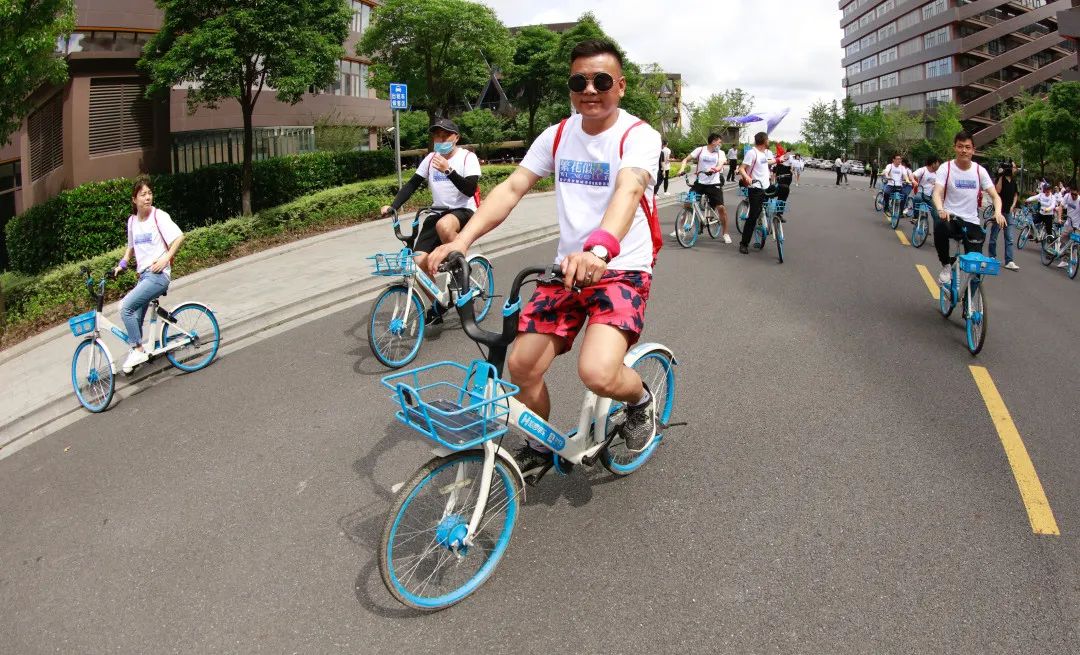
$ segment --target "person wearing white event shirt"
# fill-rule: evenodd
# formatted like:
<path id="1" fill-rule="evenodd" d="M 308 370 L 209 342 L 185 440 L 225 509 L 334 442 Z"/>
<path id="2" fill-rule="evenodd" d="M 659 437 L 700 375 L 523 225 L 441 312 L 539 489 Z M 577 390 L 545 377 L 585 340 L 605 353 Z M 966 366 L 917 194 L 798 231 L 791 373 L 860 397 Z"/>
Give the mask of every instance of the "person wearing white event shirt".
<path id="1" fill-rule="evenodd" d="M 765 201 L 765 189 L 769 188 L 771 184 L 770 164 L 775 163 L 774 155 L 768 148 L 768 135 L 764 132 L 760 132 L 755 135 L 753 146 L 744 156 L 739 172 L 744 186 L 748 187 L 748 217 L 742 233 L 739 249 L 740 253 L 747 254 L 750 241 Z"/>

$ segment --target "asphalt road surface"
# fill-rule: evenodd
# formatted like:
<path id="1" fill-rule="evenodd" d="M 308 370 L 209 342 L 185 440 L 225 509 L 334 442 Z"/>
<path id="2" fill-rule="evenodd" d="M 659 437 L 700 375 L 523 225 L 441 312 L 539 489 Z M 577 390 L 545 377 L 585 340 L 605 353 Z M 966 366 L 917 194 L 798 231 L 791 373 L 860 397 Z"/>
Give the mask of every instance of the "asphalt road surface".
<path id="1" fill-rule="evenodd" d="M 789 653 L 1080 653 L 1080 444 L 1076 405 L 1080 283 L 1041 266 L 1033 246 L 1017 254 L 1020 273 L 1006 271 L 986 283 L 990 322 L 986 348 L 977 359 L 967 354 L 960 320 L 943 320 L 915 264 L 938 270 L 931 246 L 907 247 L 872 210 L 865 177 L 837 190 L 830 174 L 809 172 L 792 194 L 786 263 L 778 265 L 773 247 L 746 255 L 706 236 L 690 251 L 667 239 L 654 282 L 645 338 L 671 345 L 679 360 L 674 426 L 652 460 L 633 476 L 616 480 L 600 468 L 547 477 L 529 496 L 512 544 L 493 578 L 472 598 L 440 614 L 419 614 L 398 606 L 382 586 L 374 554 L 392 495 L 390 489 L 428 459 L 428 445 L 391 421 L 392 408 L 366 341 L 367 305 L 319 319 L 226 356 L 203 372 L 171 378 L 0 461 L 0 649 L 7 653 L 69 652 L 382 653 L 422 652 Z M 1025 447 L 1047 504 L 1026 502 L 971 365 L 985 366 Z M 551 377 L 557 425 L 573 422 L 581 395 L 572 354 L 559 360 Z M 477 352 L 452 319 L 425 344 L 417 363 L 470 358 Z M 495 260 L 499 289 L 523 266 L 551 260 L 552 241 Z M 1034 532 L 1049 514 L 1059 535 Z M 674 207 L 662 213 L 667 234 Z"/>

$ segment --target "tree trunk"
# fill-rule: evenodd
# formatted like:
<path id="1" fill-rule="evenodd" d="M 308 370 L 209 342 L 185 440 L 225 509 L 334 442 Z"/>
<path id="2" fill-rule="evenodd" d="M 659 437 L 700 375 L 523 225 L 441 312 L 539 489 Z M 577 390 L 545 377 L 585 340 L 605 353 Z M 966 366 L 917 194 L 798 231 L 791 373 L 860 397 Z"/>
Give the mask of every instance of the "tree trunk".
<path id="1" fill-rule="evenodd" d="M 241 101 L 243 121 L 243 145 L 241 175 L 241 191 L 242 215 L 247 216 L 252 214 L 253 159 L 253 132 L 252 121 L 253 105 L 248 102 Z"/>
<path id="2" fill-rule="evenodd" d="M 528 145 L 531 145 L 536 136 L 535 121 L 536 112 L 538 107 L 529 106 L 529 112 L 527 134 Z"/>

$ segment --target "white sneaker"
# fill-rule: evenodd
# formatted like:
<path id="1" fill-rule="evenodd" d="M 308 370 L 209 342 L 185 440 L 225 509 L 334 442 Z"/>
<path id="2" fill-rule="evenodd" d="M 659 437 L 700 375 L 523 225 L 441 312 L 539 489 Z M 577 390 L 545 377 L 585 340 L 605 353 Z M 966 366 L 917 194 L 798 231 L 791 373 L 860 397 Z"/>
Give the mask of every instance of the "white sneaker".
<path id="1" fill-rule="evenodd" d="M 148 361 L 149 357 L 145 350 L 131 349 L 127 357 L 124 362 L 122 367 L 125 372 L 129 372 L 139 365 Z"/>
<path id="2" fill-rule="evenodd" d="M 945 265 L 937 277 L 939 284 L 943 286 L 951 284 L 952 274 L 952 265 Z"/>
<path id="3" fill-rule="evenodd" d="M 676 239 L 677 235 L 676 231 L 672 231 L 669 236 Z"/>
<path id="4" fill-rule="evenodd" d="M 1065 268 L 1069 265 L 1067 260 L 1063 260 L 1061 261 L 1060 261 L 1057 267 L 1060 268 Z"/>
<path id="5" fill-rule="evenodd" d="M 1006 263 L 1004 267 L 1007 269 L 1011 270 L 1016 271 L 1020 270 L 1018 265 L 1015 264 L 1015 263 L 1011 261 Z"/>
<path id="6" fill-rule="evenodd" d="M 729 234 L 725 233 L 724 235 L 723 233 L 723 240 L 725 244 L 731 244 L 732 240 Z"/>

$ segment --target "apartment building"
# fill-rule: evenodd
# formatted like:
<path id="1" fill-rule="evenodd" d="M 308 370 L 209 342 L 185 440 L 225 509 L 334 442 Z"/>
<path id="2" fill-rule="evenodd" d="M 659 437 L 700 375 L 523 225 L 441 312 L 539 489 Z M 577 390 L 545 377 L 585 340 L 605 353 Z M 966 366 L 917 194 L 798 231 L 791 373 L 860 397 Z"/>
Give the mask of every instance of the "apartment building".
<path id="1" fill-rule="evenodd" d="M 841 0 L 845 78 L 843 82 L 848 97 L 861 109 L 895 106 L 932 115 L 935 106 L 951 101 L 960 106 L 963 125 L 973 133 L 976 147 L 984 147 L 1003 132 L 1001 120 L 1009 100 L 1024 92 L 1043 92 L 1054 82 L 1077 76 L 1076 0 Z M 1064 15 L 1067 24 L 1059 31 L 1059 23 Z"/>
<path id="2" fill-rule="evenodd" d="M 35 107 L 8 145 L 0 148 L 0 229 L 10 217 L 67 189 L 88 182 L 152 172 L 188 170 L 211 163 L 240 160 L 243 122 L 238 102 L 225 101 L 216 109 L 202 109 L 188 115 L 186 89 L 172 88 L 168 98 L 151 101 L 143 97 L 147 81 L 135 68 L 144 46 L 161 25 L 162 15 L 152 0 L 76 0 L 77 26 L 71 37 L 57 44 L 57 51 L 69 61 L 69 81 L 62 86 L 40 88 L 32 97 Z M 254 114 L 256 158 L 314 149 L 314 124 L 326 120 L 367 127 L 367 140 L 359 146 L 376 148 L 376 128 L 393 125 L 388 101 L 376 99 L 374 89 L 369 88 L 367 70 L 370 61 L 354 55 L 356 44 L 370 20 L 375 0 L 348 0 L 354 13 L 338 80 L 327 89 L 315 90 L 295 106 L 278 102 L 271 91 L 261 95 Z"/>

